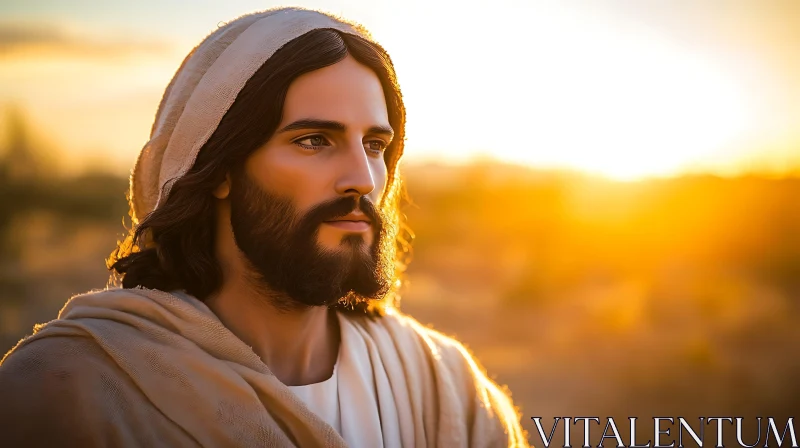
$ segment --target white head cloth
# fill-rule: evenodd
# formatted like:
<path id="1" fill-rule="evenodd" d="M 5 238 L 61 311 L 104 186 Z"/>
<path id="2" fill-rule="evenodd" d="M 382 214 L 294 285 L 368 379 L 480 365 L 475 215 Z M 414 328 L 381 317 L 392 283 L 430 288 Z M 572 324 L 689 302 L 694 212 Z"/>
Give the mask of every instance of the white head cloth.
<path id="1" fill-rule="evenodd" d="M 292 40 L 314 29 L 330 28 L 372 40 L 368 32 L 360 26 L 321 12 L 297 8 L 280 8 L 246 15 L 225 24 L 211 34 L 189 53 L 165 90 L 152 127 L 150 138 L 140 153 L 130 179 L 130 198 L 133 222 L 137 223 L 164 202 L 174 181 L 185 175 L 195 161 L 199 151 L 213 133 L 247 81 L 277 50 Z"/>

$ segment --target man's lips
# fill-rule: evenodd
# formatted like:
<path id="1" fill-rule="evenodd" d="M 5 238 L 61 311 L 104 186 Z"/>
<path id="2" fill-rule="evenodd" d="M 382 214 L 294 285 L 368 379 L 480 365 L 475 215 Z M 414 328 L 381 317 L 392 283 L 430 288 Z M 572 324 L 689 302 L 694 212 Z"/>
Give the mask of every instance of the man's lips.
<path id="1" fill-rule="evenodd" d="M 368 231 L 371 227 L 371 221 L 364 213 L 358 210 L 355 210 L 348 214 L 325 222 L 325 224 L 347 231 L 356 232 L 363 232 Z"/>
<path id="2" fill-rule="evenodd" d="M 332 221 L 326 221 L 325 224 L 338 228 L 342 230 L 361 232 L 368 231 L 371 227 L 370 222 L 361 220 L 336 220 Z"/>

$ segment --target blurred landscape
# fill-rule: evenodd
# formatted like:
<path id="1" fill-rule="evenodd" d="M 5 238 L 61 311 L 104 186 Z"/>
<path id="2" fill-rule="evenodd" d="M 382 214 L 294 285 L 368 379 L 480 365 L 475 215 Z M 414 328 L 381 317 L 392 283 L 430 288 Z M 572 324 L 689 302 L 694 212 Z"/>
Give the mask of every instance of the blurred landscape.
<path id="1" fill-rule="evenodd" d="M 800 391 L 800 177 L 722 177 L 699 175 L 621 183 L 571 172 L 548 171 L 490 162 L 453 166 L 428 164 L 403 166 L 411 203 L 405 209 L 416 238 L 402 303 L 404 311 L 467 344 L 496 381 L 509 387 L 532 442 L 541 445 L 530 416 L 541 416 L 547 433 L 554 416 L 614 416 L 626 441 L 628 415 L 644 418 L 641 443 L 653 437 L 650 416 L 712 416 L 775 417 L 779 424 L 798 414 Z M 0 144 L 0 352 L 6 352 L 37 323 L 51 320 L 70 295 L 105 286 L 109 276 L 104 261 L 129 225 L 125 195 L 128 179 L 101 171 L 66 176 L 59 173 L 57 157 L 38 146 L 35 132 L 18 112 L 7 117 L 7 139 Z M 573 443 L 579 439 L 580 427 L 574 427 Z M 707 427 L 707 440 L 713 439 L 713 426 Z"/>

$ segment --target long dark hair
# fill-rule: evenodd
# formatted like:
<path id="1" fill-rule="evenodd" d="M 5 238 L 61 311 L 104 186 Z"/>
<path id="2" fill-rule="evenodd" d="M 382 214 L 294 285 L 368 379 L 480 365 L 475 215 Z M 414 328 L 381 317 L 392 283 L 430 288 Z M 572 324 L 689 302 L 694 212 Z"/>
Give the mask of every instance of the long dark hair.
<path id="1" fill-rule="evenodd" d="M 386 99 L 390 125 L 395 131 L 395 137 L 384 155 L 388 173 L 387 189 L 379 206 L 384 210 L 389 218 L 386 226 L 395 241 L 395 273 L 392 280 L 392 290 L 381 300 L 362 305 L 351 311 L 381 315 L 386 309 L 399 305 L 398 288 L 409 257 L 411 232 L 405 227 L 400 207 L 404 192 L 397 165 L 403 153 L 405 118 L 405 110 L 393 65 L 387 53 L 380 46 L 360 37 L 330 29 L 316 29 L 289 42 L 268 59 L 246 83 L 212 135 L 200 151 L 192 168 L 172 186 L 168 199 L 155 210 L 143 218 L 117 246 L 106 262 L 111 272 L 110 284 L 127 288 L 142 287 L 167 291 L 181 289 L 203 301 L 221 287 L 222 275 L 214 253 L 215 229 L 215 199 L 211 191 L 225 179 L 226 173 L 243 164 L 249 155 L 269 139 L 281 121 L 284 101 L 290 84 L 300 75 L 334 64 L 349 55 L 375 72 L 381 82 Z"/>

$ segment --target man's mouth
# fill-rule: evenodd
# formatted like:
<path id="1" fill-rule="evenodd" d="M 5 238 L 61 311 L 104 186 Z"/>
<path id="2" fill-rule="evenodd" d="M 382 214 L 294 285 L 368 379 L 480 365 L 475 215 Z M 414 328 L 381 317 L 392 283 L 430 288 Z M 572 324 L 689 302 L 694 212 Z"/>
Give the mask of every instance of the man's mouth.
<path id="1" fill-rule="evenodd" d="M 368 231 L 371 227 L 371 222 L 367 216 L 360 212 L 354 212 L 345 216 L 337 218 L 333 220 L 325 221 L 325 224 L 347 231 L 358 232 L 363 232 Z"/>
<path id="2" fill-rule="evenodd" d="M 355 232 L 363 232 L 368 231 L 371 227 L 370 222 L 362 221 L 336 220 L 338 221 L 326 221 L 325 224 L 338 228 L 338 229 Z"/>

